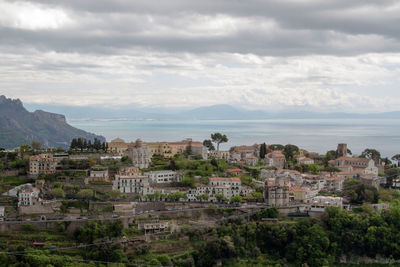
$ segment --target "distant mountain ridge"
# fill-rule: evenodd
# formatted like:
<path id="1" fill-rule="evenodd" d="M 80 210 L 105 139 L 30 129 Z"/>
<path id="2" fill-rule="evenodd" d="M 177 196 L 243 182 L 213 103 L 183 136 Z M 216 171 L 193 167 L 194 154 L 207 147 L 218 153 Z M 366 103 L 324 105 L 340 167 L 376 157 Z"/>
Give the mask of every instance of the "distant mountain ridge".
<path id="1" fill-rule="evenodd" d="M 65 148 L 69 146 L 72 138 L 81 137 L 92 140 L 96 137 L 103 142 L 106 139 L 102 136 L 96 135 L 73 127 L 68 124 L 64 115 L 46 112 L 42 110 L 37 110 L 33 112 L 30 112 L 25 109 L 22 102 L 18 99 L 9 99 L 2 95 L 0 97 L 0 147 L 9 148 L 13 148 L 23 144 L 30 144 L 34 141 L 40 141 L 43 147 L 61 147 Z"/>
<path id="2" fill-rule="evenodd" d="M 364 114 L 358 113 L 334 112 L 327 113 L 323 112 L 297 111 L 281 111 L 271 112 L 260 110 L 249 110 L 224 104 L 202 107 L 180 111 L 166 108 L 152 108 L 150 113 L 147 109 L 131 107 L 110 108 L 96 107 L 77 107 L 67 106 L 37 105 L 32 104 L 26 105 L 32 109 L 41 108 L 55 112 L 66 114 L 69 119 L 121 119 L 144 120 L 148 119 L 157 120 L 251 120 L 274 119 L 400 119 L 400 111 Z"/>

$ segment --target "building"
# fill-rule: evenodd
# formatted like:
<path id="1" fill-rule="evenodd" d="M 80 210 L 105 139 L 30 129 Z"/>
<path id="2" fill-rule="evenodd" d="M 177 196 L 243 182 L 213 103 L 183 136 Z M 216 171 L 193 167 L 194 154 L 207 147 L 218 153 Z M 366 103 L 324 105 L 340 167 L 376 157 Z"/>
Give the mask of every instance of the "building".
<path id="1" fill-rule="evenodd" d="M 215 151 L 211 151 L 209 154 L 210 157 L 218 159 L 223 159 L 227 161 L 230 159 L 230 152 L 228 151 L 221 151 L 213 150 Z"/>
<path id="2" fill-rule="evenodd" d="M 201 155 L 204 160 L 208 158 L 207 148 L 203 146 L 202 142 L 194 141 L 190 138 L 188 138 L 180 142 L 152 142 L 144 143 L 148 146 L 149 152 L 151 156 L 156 155 L 162 156 L 167 158 L 171 158 L 177 154 L 189 153 L 192 155 Z"/>
<path id="3" fill-rule="evenodd" d="M 39 155 L 31 156 L 29 160 L 29 174 L 32 176 L 36 177 L 41 174 L 53 174 L 56 172 L 56 168 L 57 162 L 53 157 L 53 155 L 49 154 L 41 154 Z"/>
<path id="4" fill-rule="evenodd" d="M 226 172 L 227 175 L 231 175 L 236 176 L 240 175 L 243 171 L 243 170 L 239 168 L 234 168 L 236 169 L 227 169 Z"/>
<path id="5" fill-rule="evenodd" d="M 324 189 L 328 191 L 341 191 L 343 190 L 344 180 L 346 179 L 339 177 L 325 177 L 327 178 L 323 178 L 324 182 Z"/>
<path id="6" fill-rule="evenodd" d="M 310 207 L 310 211 L 320 212 L 324 212 L 326 207 L 335 206 L 333 207 L 338 207 L 342 208 L 343 206 L 343 198 L 341 197 L 318 196 L 317 196 L 313 198 Z"/>
<path id="7" fill-rule="evenodd" d="M 149 152 L 151 156 L 156 155 L 161 156 L 167 158 L 173 158 L 172 149 L 168 142 L 147 142 L 146 144 L 148 147 Z"/>
<path id="8" fill-rule="evenodd" d="M 312 196 L 313 196 L 312 191 L 309 187 L 304 186 L 300 186 L 296 185 L 297 186 L 291 186 L 289 189 L 289 197 L 290 201 L 296 201 L 305 203 L 309 203 L 310 200 Z"/>
<path id="9" fill-rule="evenodd" d="M 40 190 L 39 188 L 34 187 L 30 184 L 25 184 L 18 193 L 18 207 L 23 206 L 29 206 L 36 205 L 40 200 L 39 196 Z"/>
<path id="10" fill-rule="evenodd" d="M 69 159 L 69 154 L 67 153 L 55 153 L 54 152 L 53 157 L 56 163 L 56 166 L 60 165 L 63 160 L 65 160 Z"/>
<path id="11" fill-rule="evenodd" d="M 398 176 L 392 180 L 392 188 L 400 189 L 400 176 Z"/>
<path id="12" fill-rule="evenodd" d="M 141 175 L 139 169 L 135 167 L 128 168 L 124 168 L 120 170 L 118 174 L 116 174 L 113 183 L 113 190 L 120 190 L 121 193 L 133 193 L 141 195 L 145 195 L 154 193 L 154 190 L 150 187 L 149 180 L 148 176 Z"/>
<path id="13" fill-rule="evenodd" d="M 300 164 L 307 165 L 314 164 L 314 160 L 306 157 L 305 157 L 298 159 L 298 163 Z"/>
<path id="14" fill-rule="evenodd" d="M 109 181 L 109 174 L 108 167 L 96 166 L 97 167 L 92 167 L 90 171 L 90 175 L 89 180 L 92 181 Z"/>
<path id="15" fill-rule="evenodd" d="M 135 143 L 129 143 L 128 148 L 125 152 L 126 154 L 132 162 L 133 166 L 139 168 L 148 168 L 151 158 L 151 154 L 149 153 L 148 146 L 145 144 L 139 139 L 137 139 Z"/>
<path id="16" fill-rule="evenodd" d="M 286 206 L 289 204 L 289 183 L 286 179 L 278 178 L 268 178 L 266 181 L 265 185 L 264 194 L 264 198 L 268 206 L 273 206 L 277 207 Z"/>
<path id="17" fill-rule="evenodd" d="M 245 162 L 247 166 L 256 166 L 258 162 L 258 158 L 255 156 L 248 156 L 245 158 Z"/>
<path id="18" fill-rule="evenodd" d="M 344 172 L 354 172 L 358 174 L 371 174 L 378 175 L 378 169 L 375 165 L 375 164 L 374 160 L 366 158 L 346 157 L 339 157 L 339 158 L 329 161 L 329 164 L 339 169 Z"/>
<path id="19" fill-rule="evenodd" d="M 216 202 L 219 200 L 216 198 L 216 194 L 223 195 L 225 199 L 229 201 L 233 196 L 239 195 L 243 197 L 255 191 L 251 188 L 246 186 L 242 186 L 241 183 L 240 178 L 211 177 L 208 185 L 200 184 L 196 184 L 196 188 L 187 190 L 188 201 L 198 201 L 197 197 L 205 194 L 209 195 L 208 201 L 212 202 Z"/>
<path id="20" fill-rule="evenodd" d="M 240 178 L 234 178 L 216 177 L 212 177 L 211 179 L 210 177 L 209 184 L 212 186 L 227 186 L 235 188 L 233 189 L 237 189 L 241 186 L 241 182 Z"/>
<path id="21" fill-rule="evenodd" d="M 128 148 L 128 143 L 126 143 L 123 139 L 119 138 L 117 138 L 113 140 L 112 141 L 107 143 L 108 147 L 108 152 L 119 155 L 123 155 Z"/>
<path id="22" fill-rule="evenodd" d="M 240 155 L 240 160 L 244 160 L 246 158 L 250 156 L 254 156 L 258 157 L 260 152 L 260 145 L 256 144 L 255 144 L 251 146 L 244 146 L 246 145 L 241 146 L 237 146 L 231 147 L 230 152 L 232 154 L 236 154 Z"/>
<path id="23" fill-rule="evenodd" d="M 138 224 L 138 229 L 143 231 L 146 233 L 144 234 L 151 233 L 158 233 L 168 231 L 169 227 L 169 225 L 168 221 L 161 221 L 155 220 L 157 221 L 139 221 Z"/>
<path id="24" fill-rule="evenodd" d="M 274 151 L 273 151 L 267 154 L 263 160 L 266 166 L 278 168 L 276 169 L 282 169 L 284 168 L 286 163 L 286 159 L 282 152 L 278 150 Z"/>
<path id="25" fill-rule="evenodd" d="M 178 182 L 181 180 L 182 176 L 181 174 L 171 170 L 161 170 L 159 171 L 153 171 L 145 173 L 144 175 L 147 175 L 150 183 L 161 184 L 169 183 Z"/>
<path id="26" fill-rule="evenodd" d="M 339 143 L 336 151 L 336 155 L 338 158 L 341 157 L 347 157 L 347 153 L 348 149 L 347 148 L 347 144 L 341 143 L 340 145 Z"/>
<path id="27" fill-rule="evenodd" d="M 5 207 L 1 206 L 0 207 L 0 221 L 4 221 L 5 215 Z"/>

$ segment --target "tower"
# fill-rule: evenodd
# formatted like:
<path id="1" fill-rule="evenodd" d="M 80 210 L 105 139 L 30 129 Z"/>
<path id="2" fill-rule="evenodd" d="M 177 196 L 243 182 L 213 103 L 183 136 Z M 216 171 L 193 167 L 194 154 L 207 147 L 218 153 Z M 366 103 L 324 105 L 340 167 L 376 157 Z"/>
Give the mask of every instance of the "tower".
<path id="1" fill-rule="evenodd" d="M 346 157 L 347 155 L 347 144 L 341 143 L 342 144 L 338 144 L 337 150 L 336 153 L 338 158 L 341 157 Z"/>

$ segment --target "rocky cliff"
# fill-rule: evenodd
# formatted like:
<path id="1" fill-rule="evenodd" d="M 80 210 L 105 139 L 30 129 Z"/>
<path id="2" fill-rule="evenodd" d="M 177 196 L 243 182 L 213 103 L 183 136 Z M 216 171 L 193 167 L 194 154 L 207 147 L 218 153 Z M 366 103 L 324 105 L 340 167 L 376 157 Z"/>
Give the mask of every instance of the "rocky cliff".
<path id="1" fill-rule="evenodd" d="M 33 140 L 41 142 L 43 147 L 60 147 L 67 148 L 73 138 L 82 137 L 92 141 L 95 137 L 99 139 L 103 142 L 105 138 L 76 128 L 69 125 L 66 121 L 65 116 L 58 114 L 51 113 L 40 110 L 34 112 L 30 112 L 25 109 L 22 103 L 19 99 L 14 100 L 6 98 L 5 96 L 0 96 L 0 147 L 9 148 L 13 148 L 23 144 L 31 144 Z"/>

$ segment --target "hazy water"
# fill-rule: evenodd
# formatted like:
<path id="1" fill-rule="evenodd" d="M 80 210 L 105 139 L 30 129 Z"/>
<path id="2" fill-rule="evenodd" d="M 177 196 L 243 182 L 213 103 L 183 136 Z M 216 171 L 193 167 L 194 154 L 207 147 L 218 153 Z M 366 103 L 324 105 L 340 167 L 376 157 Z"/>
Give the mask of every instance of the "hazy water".
<path id="1" fill-rule="evenodd" d="M 336 147 L 338 143 L 347 143 L 349 148 L 355 153 L 359 154 L 366 148 L 374 148 L 380 151 L 382 155 L 390 157 L 400 152 L 400 118 L 398 119 L 377 120 L 359 119 L 297 119 L 275 120 L 204 120 L 182 121 L 130 121 L 112 120 L 96 121 L 92 120 L 86 121 L 70 120 L 70 124 L 76 127 L 105 136 L 109 140 L 119 137 L 129 141 L 139 138 L 145 141 L 178 141 L 188 137 L 201 141 L 207 138 L 214 132 L 221 132 L 228 136 L 229 142 L 220 147 L 226 149 L 233 145 L 261 143 L 295 144 L 302 148 L 312 151 L 323 153 Z"/>

